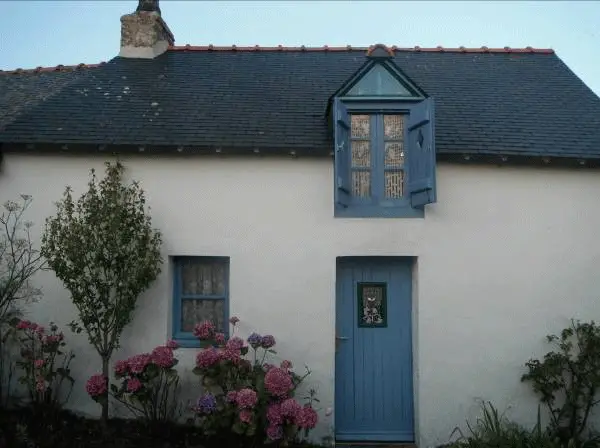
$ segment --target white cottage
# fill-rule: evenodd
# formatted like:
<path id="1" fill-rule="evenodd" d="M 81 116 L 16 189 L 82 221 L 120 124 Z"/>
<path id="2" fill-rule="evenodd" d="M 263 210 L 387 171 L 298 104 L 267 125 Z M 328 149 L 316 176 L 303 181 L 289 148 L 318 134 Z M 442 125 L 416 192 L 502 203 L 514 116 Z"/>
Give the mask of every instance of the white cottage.
<path id="1" fill-rule="evenodd" d="M 120 357 L 145 351 L 173 337 L 186 347 L 180 352 L 182 373 L 189 376 L 196 351 L 190 329 L 195 322 L 208 317 L 224 328 L 230 316 L 240 316 L 242 334 L 260 330 L 276 335 L 279 352 L 299 367 L 306 363 L 313 371 L 308 385 L 317 389 L 323 409 L 317 435 L 332 434 L 337 441 L 414 442 L 423 447 L 447 441 L 453 428 L 478 411 L 480 399 L 489 400 L 520 423 L 534 422 L 538 400 L 520 378 L 525 360 L 545 353 L 544 335 L 562 330 L 572 317 L 590 319 L 599 317 L 600 198 L 600 99 L 550 50 L 537 49 L 352 47 L 334 48 L 176 46 L 155 2 L 141 2 L 137 12 L 122 17 L 121 53 L 107 63 L 0 73 L 0 190 L 3 201 L 26 192 L 36 199 L 28 217 L 36 222 L 36 238 L 68 183 L 79 193 L 85 188 L 89 169 L 120 155 L 129 177 L 140 181 L 147 194 L 154 223 L 164 234 L 165 269 L 149 291 L 140 298 L 133 324 L 125 331 Z M 32 318 L 64 324 L 76 317 L 67 292 L 50 271 L 36 277 L 45 298 L 31 310 Z M 74 366 L 79 386 L 69 404 L 79 411 L 97 414 L 99 410 L 82 389 L 86 378 L 100 369 L 100 361 L 84 337 L 69 337 L 78 359 Z"/>

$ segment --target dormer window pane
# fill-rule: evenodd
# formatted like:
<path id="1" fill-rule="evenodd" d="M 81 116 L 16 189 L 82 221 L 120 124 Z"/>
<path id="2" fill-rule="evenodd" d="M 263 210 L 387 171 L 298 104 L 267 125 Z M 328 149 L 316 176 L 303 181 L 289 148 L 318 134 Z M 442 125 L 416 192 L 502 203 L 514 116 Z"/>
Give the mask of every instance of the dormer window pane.
<path id="1" fill-rule="evenodd" d="M 411 92 L 394 76 L 385 68 L 380 65 L 375 65 L 347 94 L 347 96 L 412 96 Z"/>

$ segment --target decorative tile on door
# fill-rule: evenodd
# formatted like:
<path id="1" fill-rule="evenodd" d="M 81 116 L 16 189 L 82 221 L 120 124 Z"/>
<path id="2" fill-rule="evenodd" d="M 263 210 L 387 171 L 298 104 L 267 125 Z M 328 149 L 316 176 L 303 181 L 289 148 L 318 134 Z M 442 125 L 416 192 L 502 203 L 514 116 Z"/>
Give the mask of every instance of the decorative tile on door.
<path id="1" fill-rule="evenodd" d="M 387 296 L 386 292 L 387 288 L 387 283 L 367 283 L 361 282 L 357 284 L 358 322 L 358 327 L 387 327 Z"/>

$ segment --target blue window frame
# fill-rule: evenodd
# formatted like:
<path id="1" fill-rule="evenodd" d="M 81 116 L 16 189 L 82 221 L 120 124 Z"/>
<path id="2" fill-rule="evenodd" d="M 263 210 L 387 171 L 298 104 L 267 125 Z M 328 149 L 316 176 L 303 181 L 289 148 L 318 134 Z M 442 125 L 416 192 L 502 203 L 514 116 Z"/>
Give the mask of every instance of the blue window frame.
<path id="1" fill-rule="evenodd" d="M 419 98 L 378 100 L 346 98 L 334 98 L 335 153 L 335 200 L 334 213 L 336 217 L 424 217 L 424 205 L 436 202 L 434 119 L 434 104 L 431 98 Z"/>
<path id="2" fill-rule="evenodd" d="M 174 262 L 173 331 L 173 337 L 182 347 L 200 347 L 200 341 L 193 336 L 194 325 L 205 320 L 210 320 L 214 323 L 218 331 L 228 334 L 229 304 L 229 257 L 175 257 Z"/>

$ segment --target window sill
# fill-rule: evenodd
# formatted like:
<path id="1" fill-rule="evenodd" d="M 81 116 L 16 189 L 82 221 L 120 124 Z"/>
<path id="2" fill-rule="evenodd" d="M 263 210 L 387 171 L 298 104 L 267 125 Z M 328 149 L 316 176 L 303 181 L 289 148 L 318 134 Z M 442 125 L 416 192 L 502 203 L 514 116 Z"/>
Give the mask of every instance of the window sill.
<path id="1" fill-rule="evenodd" d="M 334 217 L 347 218 L 424 218 L 424 208 L 415 208 L 411 207 L 407 204 L 406 206 L 387 207 L 378 205 L 351 205 L 347 207 L 343 207 L 338 205 L 334 205 Z"/>
<path id="2" fill-rule="evenodd" d="M 209 341 L 202 341 L 192 336 L 188 337 L 175 335 L 172 340 L 177 343 L 180 348 L 206 348 L 212 345 Z"/>

